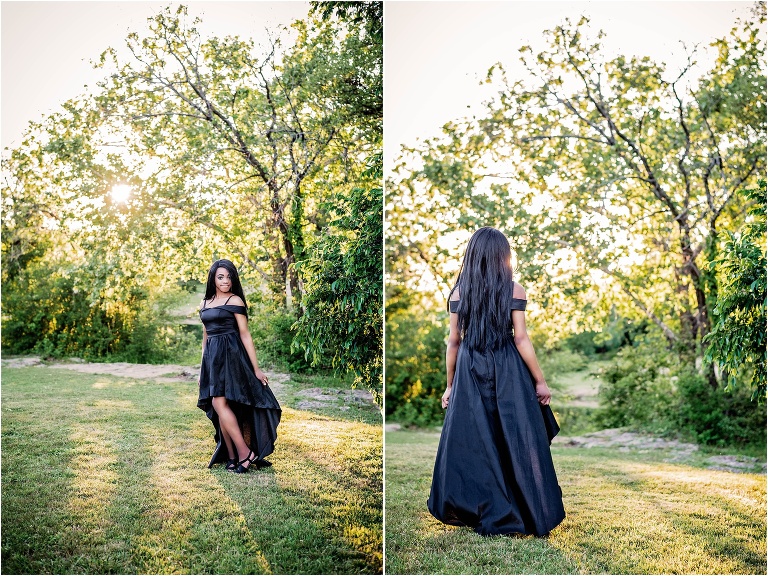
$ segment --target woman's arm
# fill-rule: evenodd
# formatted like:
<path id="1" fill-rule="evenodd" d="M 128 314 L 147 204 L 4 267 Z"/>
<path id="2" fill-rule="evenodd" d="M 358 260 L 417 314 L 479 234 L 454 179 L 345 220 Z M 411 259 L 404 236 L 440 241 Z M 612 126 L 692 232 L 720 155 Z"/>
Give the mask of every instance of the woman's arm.
<path id="1" fill-rule="evenodd" d="M 204 323 L 203 325 L 202 350 L 201 363 L 201 370 L 202 368 L 202 358 L 204 355 L 206 347 L 207 341 L 207 334 L 206 329 Z M 202 301 L 201 304 L 200 308 L 202 309 L 203 306 L 205 301 Z M 198 386 L 200 383 L 200 376 L 198 379 Z"/>
<path id="2" fill-rule="evenodd" d="M 532 375 L 536 386 L 536 394 L 541 405 L 549 405 L 551 398 L 551 393 L 547 385 L 542 371 L 537 360 L 535 352 L 531 341 L 527 333 L 524 310 L 512 310 L 512 320 L 514 331 L 514 341 L 520 355 L 526 364 Z M 526 298 L 524 289 L 516 282 L 513 297 L 524 299 Z"/>
<path id="3" fill-rule="evenodd" d="M 451 392 L 453 379 L 455 374 L 455 368 L 457 355 L 460 343 L 460 336 L 458 326 L 458 314 L 454 313 L 450 313 L 450 330 L 446 350 L 446 360 L 447 386 L 442 398 L 442 406 L 445 410 L 448 405 Z M 453 300 L 459 300 L 458 290 L 455 290 Z"/>
<path id="4" fill-rule="evenodd" d="M 238 325 L 239 334 L 253 367 L 255 376 L 266 386 L 268 383 L 268 379 L 264 372 L 259 368 L 254 344 L 253 345 L 252 337 L 248 329 L 247 318 L 244 314 L 235 314 Z M 236 299 L 242 302 L 239 298 Z M 242 304 L 234 304 L 236 305 L 243 305 Z"/>

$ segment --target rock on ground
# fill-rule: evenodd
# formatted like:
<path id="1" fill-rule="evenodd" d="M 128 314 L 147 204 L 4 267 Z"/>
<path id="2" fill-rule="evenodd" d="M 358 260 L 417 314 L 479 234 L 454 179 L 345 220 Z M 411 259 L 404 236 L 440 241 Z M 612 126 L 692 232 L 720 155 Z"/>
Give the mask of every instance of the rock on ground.
<path id="1" fill-rule="evenodd" d="M 360 407 L 369 407 L 373 405 L 373 397 L 369 391 L 357 389 L 346 389 L 324 388 L 315 387 L 302 390 L 295 394 L 302 399 L 296 403 L 296 408 L 301 409 L 310 409 L 336 407 L 342 410 L 348 410 L 351 405 L 356 405 Z"/>
<path id="2" fill-rule="evenodd" d="M 607 429 L 596 432 L 574 437 L 556 437 L 553 443 L 565 446 L 588 448 L 614 448 L 621 452 L 635 451 L 642 453 L 652 450 L 666 450 L 669 454 L 666 462 L 679 462 L 687 460 L 691 455 L 699 450 L 698 445 L 679 441 L 661 438 L 653 435 L 630 432 L 620 429 Z M 711 457 L 706 459 L 707 469 L 741 473 L 766 473 L 766 463 L 760 461 L 756 458 L 745 456 L 724 455 Z"/>

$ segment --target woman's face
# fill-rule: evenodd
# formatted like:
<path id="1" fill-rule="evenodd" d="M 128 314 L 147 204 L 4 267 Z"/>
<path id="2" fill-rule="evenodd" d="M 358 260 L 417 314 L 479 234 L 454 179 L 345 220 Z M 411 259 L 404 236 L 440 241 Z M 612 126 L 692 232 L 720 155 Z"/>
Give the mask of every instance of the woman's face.
<path id="1" fill-rule="evenodd" d="M 225 267 L 221 267 L 216 270 L 215 277 L 215 283 L 216 287 L 219 292 L 226 293 L 230 292 L 232 286 L 232 282 L 229 271 Z"/>

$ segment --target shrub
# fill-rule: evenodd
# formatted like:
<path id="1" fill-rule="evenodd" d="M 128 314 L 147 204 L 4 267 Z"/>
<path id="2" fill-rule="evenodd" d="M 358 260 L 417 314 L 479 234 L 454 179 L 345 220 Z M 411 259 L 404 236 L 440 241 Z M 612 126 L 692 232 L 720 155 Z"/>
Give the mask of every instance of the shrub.
<path id="1" fill-rule="evenodd" d="M 586 357 L 581 353 L 575 352 L 569 349 L 547 351 L 543 353 L 537 353 L 538 361 L 546 378 L 556 381 L 558 375 L 569 372 L 574 372 L 582 370 L 586 367 L 588 362 Z"/>
<path id="2" fill-rule="evenodd" d="M 292 343 L 295 333 L 292 327 L 296 320 L 295 314 L 277 303 L 269 300 L 249 296 L 249 327 L 260 364 L 267 366 L 275 366 L 293 372 L 310 373 L 330 369 L 330 362 L 319 362 L 314 368 L 302 350 L 292 350 Z"/>
<path id="3" fill-rule="evenodd" d="M 764 402 L 766 395 L 766 303 L 768 299 L 766 273 L 766 180 L 760 180 L 758 188 L 740 191 L 748 202 L 748 213 L 751 217 L 737 234 L 729 233 L 721 256 L 710 263 L 709 268 L 717 271 L 718 297 L 713 312 L 714 326 L 704 341 L 708 344 L 707 359 L 718 363 L 726 375 L 727 389 L 733 389 L 739 383 L 751 388 L 753 399 Z"/>
<path id="4" fill-rule="evenodd" d="M 76 288 L 77 271 L 65 275 L 53 267 L 40 263 L 29 267 L 4 286 L 3 301 L 3 346 L 11 353 L 24 353 L 33 352 L 48 356 L 60 357 L 74 355 L 89 359 L 102 357 L 120 350 L 128 340 L 134 320 L 129 309 L 145 296 L 139 291 L 135 291 L 130 295 L 132 302 L 120 309 L 108 309 L 101 300 L 92 301 L 90 295 Z"/>
<path id="5" fill-rule="evenodd" d="M 764 403 L 757 404 L 750 399 L 750 391 L 745 387 L 737 387 L 729 392 L 721 388 L 714 389 L 704 377 L 689 369 L 684 369 L 679 374 L 678 387 L 679 395 L 676 414 L 676 420 L 682 431 L 700 443 L 721 446 L 765 443 L 766 407 Z"/>
<path id="6" fill-rule="evenodd" d="M 392 414 L 388 419 L 395 421 L 407 426 L 428 427 L 442 425 L 444 420 L 445 412 L 442 408 L 441 403 L 442 390 L 440 395 L 428 396 L 430 397 L 418 396 L 414 397 L 398 405 Z"/>
<path id="7" fill-rule="evenodd" d="M 3 297 L 3 347 L 11 353 L 36 353 L 46 357 L 76 356 L 89 360 L 105 360 L 150 363 L 177 361 L 181 358 L 188 360 L 192 350 L 196 348 L 199 359 L 200 337 L 173 323 L 167 309 L 177 301 L 178 294 L 171 292 L 154 297 L 137 285 L 126 287 L 118 302 L 104 298 L 99 292 L 89 293 L 79 288 L 76 279 L 85 284 L 98 284 L 99 278 L 92 279 L 96 267 L 67 270 L 38 260 L 20 272 L 17 277 L 5 283 Z"/>
<path id="8" fill-rule="evenodd" d="M 597 431 L 599 429 L 595 422 L 595 416 L 599 409 L 594 408 L 577 406 L 559 406 L 554 409 L 556 418 L 561 429 L 560 433 L 564 436 L 573 436 L 585 434 Z"/>
<path id="9" fill-rule="evenodd" d="M 650 345 L 641 345 L 636 348 L 627 346 L 620 350 L 610 365 L 600 374 L 602 381 L 598 395 L 601 409 L 595 416 L 595 421 L 599 426 L 607 428 L 628 426 L 658 432 L 667 431 L 670 427 L 669 413 L 674 404 L 675 389 L 672 383 L 666 355 L 658 353 Z"/>
<path id="10" fill-rule="evenodd" d="M 601 331 L 586 331 L 568 336 L 561 342 L 565 347 L 573 351 L 588 356 L 613 352 L 624 346 L 633 345 L 647 333 L 649 325 L 647 319 L 635 320 L 618 316 L 614 312 Z"/>
<path id="11" fill-rule="evenodd" d="M 429 426 L 442 424 L 444 416 L 440 401 L 446 386 L 445 357 L 447 313 L 432 311 L 414 314 L 413 309 L 408 307 L 398 308 L 394 297 L 387 310 L 386 396 L 385 409 L 388 418 L 408 425 Z"/>

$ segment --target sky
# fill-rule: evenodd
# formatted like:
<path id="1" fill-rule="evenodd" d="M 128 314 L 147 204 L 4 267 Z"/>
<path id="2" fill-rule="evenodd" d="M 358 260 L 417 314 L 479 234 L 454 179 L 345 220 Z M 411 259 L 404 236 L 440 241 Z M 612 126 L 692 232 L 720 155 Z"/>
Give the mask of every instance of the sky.
<path id="1" fill-rule="evenodd" d="M 145 20 L 160 12 L 165 5 L 176 7 L 178 3 L 132 1 L 126 2 L 7 1 L 1 3 L 1 72 L 0 141 L 3 149 L 21 142 L 22 135 L 29 121 L 38 121 L 45 115 L 56 110 L 65 101 L 86 92 L 84 85 L 94 85 L 104 74 L 92 68 L 89 61 L 96 60 L 106 48 L 123 49 L 128 31 L 142 32 L 147 29 Z M 294 20 L 306 17 L 309 7 L 307 2 L 193 2 L 186 2 L 191 16 L 200 16 L 203 22 L 198 28 L 204 36 L 238 35 L 243 37 L 266 38 L 266 30 L 290 24 Z"/>
<path id="2" fill-rule="evenodd" d="M 576 2 L 533 1 L 521 2 L 409 2 L 385 3 L 385 163 L 394 160 L 402 145 L 415 145 L 418 140 L 437 135 L 446 122 L 482 112 L 482 102 L 492 96 L 490 85 L 478 85 L 493 64 L 501 60 L 512 77 L 524 71 L 517 61 L 517 49 L 523 45 L 542 46 L 542 31 L 554 28 L 569 16 L 575 23 L 583 13 L 590 17 L 595 30 L 602 29 L 608 34 L 604 41 L 606 54 L 648 55 L 671 66 L 679 66 L 685 58 L 679 42 L 707 44 L 729 32 L 738 16 L 747 17 L 753 2 L 580 1 Z"/>

